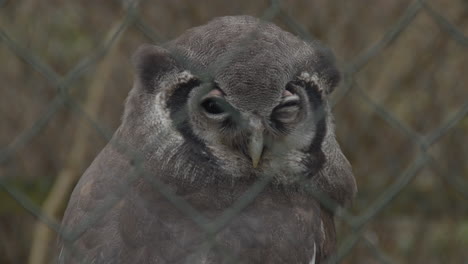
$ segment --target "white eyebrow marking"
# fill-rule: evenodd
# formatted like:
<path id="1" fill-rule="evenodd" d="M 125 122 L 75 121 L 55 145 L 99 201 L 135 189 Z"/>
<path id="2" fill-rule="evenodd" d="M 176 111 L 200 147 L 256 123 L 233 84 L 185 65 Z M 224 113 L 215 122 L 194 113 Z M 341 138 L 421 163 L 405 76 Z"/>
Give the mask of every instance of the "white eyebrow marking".
<path id="1" fill-rule="evenodd" d="M 316 262 L 316 245 L 314 241 L 314 253 L 312 258 L 310 262 L 308 263 L 311 264 L 315 264 Z"/>
<path id="2" fill-rule="evenodd" d="M 309 83 L 313 83 L 317 85 L 318 91 L 319 92 L 323 94 L 327 86 L 325 82 L 319 77 L 318 73 L 314 72 L 313 74 L 309 74 L 308 72 L 302 72 L 298 78 L 303 81 Z"/>

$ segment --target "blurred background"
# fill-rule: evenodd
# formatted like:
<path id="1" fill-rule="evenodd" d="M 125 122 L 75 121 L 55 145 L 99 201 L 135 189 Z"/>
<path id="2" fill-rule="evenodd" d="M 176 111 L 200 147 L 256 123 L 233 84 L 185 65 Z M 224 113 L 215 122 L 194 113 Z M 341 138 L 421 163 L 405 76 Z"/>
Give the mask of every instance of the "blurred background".
<path id="1" fill-rule="evenodd" d="M 331 97 L 336 118 L 338 139 L 353 167 L 359 189 L 355 202 L 348 209 L 339 212 L 337 220 L 340 253 L 343 258 L 342 263 L 468 263 L 468 0 L 391 1 L 287 0 L 278 1 L 164 0 L 142 1 L 137 4 L 131 1 L 53 0 L 0 1 L 0 263 L 50 263 L 54 255 L 56 230 L 73 186 L 119 124 L 125 98 L 132 85 L 133 73 L 130 57 L 139 45 L 146 43 L 162 43 L 175 37 L 190 27 L 205 23 L 217 16 L 246 14 L 271 20 L 283 28 L 306 39 L 318 39 L 333 50 L 343 74 L 343 81 Z"/>

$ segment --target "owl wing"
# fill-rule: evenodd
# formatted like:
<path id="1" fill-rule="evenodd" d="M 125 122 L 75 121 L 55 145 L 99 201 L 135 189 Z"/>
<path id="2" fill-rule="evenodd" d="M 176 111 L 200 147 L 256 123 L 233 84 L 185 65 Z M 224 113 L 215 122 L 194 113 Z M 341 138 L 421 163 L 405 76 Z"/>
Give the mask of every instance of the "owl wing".
<path id="1" fill-rule="evenodd" d="M 182 263 L 189 254 L 203 242 L 199 227 L 172 204 L 168 199 L 155 189 L 154 185 L 143 175 L 140 167 L 126 154 L 110 144 L 104 148 L 84 174 L 75 188 L 72 194 L 64 216 L 60 244 L 59 263 L 110 263 Z M 156 170 L 151 170 L 151 178 L 160 173 Z"/>
<path id="2" fill-rule="evenodd" d="M 130 167 L 126 158 L 110 146 L 106 146 L 101 152 L 82 176 L 71 195 L 68 206 L 65 212 L 62 224 L 60 243 L 59 263 L 77 263 L 84 260 L 88 263 L 117 263 L 117 254 L 123 250 L 119 235 L 116 231 L 116 222 L 112 215 L 116 214 L 120 203 L 125 199 L 119 190 L 121 184 Z M 100 259 L 105 256 L 107 260 Z"/>

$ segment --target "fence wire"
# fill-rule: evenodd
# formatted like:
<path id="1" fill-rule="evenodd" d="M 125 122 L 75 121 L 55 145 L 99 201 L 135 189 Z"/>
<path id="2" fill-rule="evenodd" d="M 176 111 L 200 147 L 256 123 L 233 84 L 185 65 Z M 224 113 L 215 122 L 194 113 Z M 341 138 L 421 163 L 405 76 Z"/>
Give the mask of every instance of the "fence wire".
<path id="1" fill-rule="evenodd" d="M 439 160 L 430 149 L 441 142 L 445 138 L 458 126 L 462 125 L 468 113 L 468 98 L 463 98 L 463 104 L 452 107 L 453 111 L 445 116 L 442 123 L 427 133 L 418 132 L 405 123 L 386 106 L 374 99 L 363 84 L 359 77 L 363 69 L 397 40 L 421 13 L 427 14 L 441 30 L 447 33 L 447 37 L 466 50 L 468 40 L 462 31 L 427 1 L 419 0 L 409 4 L 396 21 L 380 39 L 363 50 L 343 67 L 343 83 L 331 99 L 331 104 L 334 109 L 352 96 L 358 99 L 395 131 L 407 139 L 414 146 L 407 146 L 417 150 L 406 168 L 397 172 L 395 178 L 380 195 L 368 204 L 365 210 L 357 213 L 345 208 L 340 208 L 334 201 L 312 189 L 310 191 L 326 207 L 336 212 L 336 217 L 351 231 L 345 236 L 339 237 L 338 250 L 328 263 L 344 262 L 359 242 L 363 242 L 373 256 L 375 261 L 365 263 L 396 263 L 395 259 L 383 249 L 367 232 L 370 222 L 391 205 L 411 182 L 427 167 L 438 167 Z M 63 75 L 57 72 L 10 32 L 8 26 L 0 26 L 0 41 L 12 53 L 45 78 L 49 84 L 55 87 L 55 96 L 30 127 L 17 134 L 15 138 L 1 148 L 0 155 L 0 166 L 5 166 L 14 161 L 46 128 L 54 117 L 65 110 L 70 110 L 107 141 L 111 140 L 112 132 L 84 107 L 73 94 L 72 87 L 95 66 L 103 61 L 122 36 L 130 29 L 136 29 L 155 43 L 160 44 L 166 41 L 162 34 L 141 16 L 140 1 L 127 1 L 122 4 L 125 16 L 111 27 L 106 36 L 96 49 L 78 62 L 73 68 Z M 155 192 L 159 192 L 204 230 L 208 237 L 198 253 L 213 247 L 219 248 L 232 263 L 236 263 L 236 256 L 230 249 L 216 243 L 215 236 L 237 215 L 256 199 L 257 195 L 271 182 L 272 178 L 266 176 L 255 182 L 236 202 L 214 221 L 207 218 L 184 199 L 171 191 L 163 182 L 152 176 L 143 168 L 143 157 L 120 142 L 109 142 L 127 155 L 134 162 L 136 170 L 127 182 L 122 182 L 88 218 L 73 229 L 61 229 L 60 221 L 56 219 L 55 211 L 46 211 L 10 181 L 15 176 L 7 173 L 0 177 L 0 187 L 26 211 L 62 239 L 66 245 L 70 245 L 99 220 L 122 199 L 132 182 L 142 177 L 152 184 Z M 286 7 L 293 2 L 287 4 L 278 0 L 270 2 L 268 7 L 264 9 L 261 18 L 267 22 L 281 21 L 291 32 L 310 42 L 315 39 L 306 27 L 294 17 Z M 468 196 L 468 185 L 463 176 L 449 172 L 444 178 L 461 196 L 457 203 L 465 203 Z M 32 252 L 28 263 L 46 263 L 53 258 L 50 253 Z M 365 121 L 370 134 L 372 132 L 372 121 L 369 115 Z M 81 252 L 71 246 L 74 255 L 81 259 L 85 259 Z M 0 1 L 0 8 L 4 8 L 6 1 Z M 254 32 L 247 42 L 256 37 Z M 229 59 L 218 63 L 230 63 Z M 338 130 L 343 129 L 338 122 Z M 172 259 L 167 263 L 179 261 Z M 356 175 L 360 187 L 359 175 Z M 45 245 L 53 248 L 55 245 Z"/>

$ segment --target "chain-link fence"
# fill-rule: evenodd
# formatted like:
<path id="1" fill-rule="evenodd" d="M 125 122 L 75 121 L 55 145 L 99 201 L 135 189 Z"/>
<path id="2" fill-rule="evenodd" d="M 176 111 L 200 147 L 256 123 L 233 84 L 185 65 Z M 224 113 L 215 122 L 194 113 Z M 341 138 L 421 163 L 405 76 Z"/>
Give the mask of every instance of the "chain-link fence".
<path id="1" fill-rule="evenodd" d="M 109 141 L 123 111 L 123 102 L 132 84 L 130 56 L 141 43 L 160 44 L 177 36 L 186 29 L 222 15 L 249 14 L 275 23 L 306 40 L 319 39 L 334 51 L 342 72 L 343 80 L 330 99 L 337 125 L 337 137 L 352 166 L 360 190 L 351 208 L 341 208 L 336 211 L 338 234 L 338 252 L 329 262 L 356 263 L 468 263 L 468 190 L 467 133 L 468 92 L 466 72 L 468 68 L 468 3 L 464 1 L 375 1 L 371 3 L 352 1 L 274 1 L 258 3 L 251 1 L 113 1 L 105 2 L 79 1 L 0 1 L 0 49 L 2 86 L 0 107 L 2 118 L 0 163 L 1 172 L 0 245 L 0 263 L 48 263 L 57 257 L 56 234 L 67 243 L 73 241 L 97 221 L 124 196 L 129 184 L 120 184 L 91 217 L 72 230 L 60 230 L 60 220 L 74 185 L 101 148 Z M 239 199 L 213 222 L 138 165 L 141 156 L 124 150 L 135 162 L 137 168 L 133 179 L 144 177 L 164 196 L 208 233 L 213 236 L 255 199 L 271 179 L 266 177 L 254 182 Z M 335 208 L 336 204 L 320 196 L 322 205 Z M 237 259 L 228 248 L 222 248 L 228 258 Z M 206 246 L 217 246 L 212 238 Z M 117 142 L 115 148 L 126 148 Z"/>

